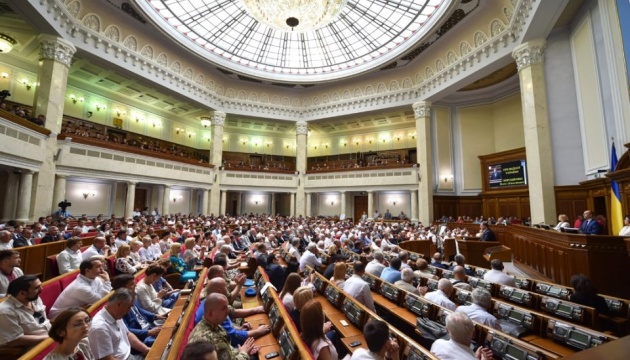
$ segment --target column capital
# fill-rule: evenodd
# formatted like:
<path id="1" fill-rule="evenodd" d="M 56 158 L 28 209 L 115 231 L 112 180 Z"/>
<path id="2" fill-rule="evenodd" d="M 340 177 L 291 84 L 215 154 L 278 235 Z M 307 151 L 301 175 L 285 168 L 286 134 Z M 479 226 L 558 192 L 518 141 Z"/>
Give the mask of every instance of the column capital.
<path id="1" fill-rule="evenodd" d="M 165 184 L 163 185 L 165 189 L 169 189 L 173 186 L 169 184 Z"/>
<path id="2" fill-rule="evenodd" d="M 522 44 L 518 46 L 513 50 L 512 55 L 516 62 L 518 71 L 520 72 L 523 69 L 535 64 L 543 62 L 546 48 L 546 43 L 544 39 L 537 39 Z"/>
<path id="3" fill-rule="evenodd" d="M 215 111 L 212 113 L 211 122 L 212 126 L 219 126 L 223 127 L 225 123 L 226 115 L 226 113 L 221 111 Z"/>
<path id="4" fill-rule="evenodd" d="M 75 46 L 62 38 L 46 34 L 42 34 L 38 36 L 40 43 L 40 60 L 53 60 L 65 65 L 69 68 L 71 66 L 72 58 L 76 50 Z"/>
<path id="5" fill-rule="evenodd" d="M 371 190 L 367 190 L 368 195 L 369 194 L 371 194 L 375 191 Z"/>
<path id="6" fill-rule="evenodd" d="M 137 185 L 137 182 L 131 181 L 127 181 L 128 186 L 129 185 L 133 185 L 133 186 Z"/>
<path id="7" fill-rule="evenodd" d="M 27 174 L 32 175 L 36 172 L 34 170 L 26 169 L 22 169 L 21 172 L 23 174 Z"/>
<path id="8" fill-rule="evenodd" d="M 297 122 L 296 123 L 296 135 L 307 135 L 308 133 L 308 123 L 304 121 L 299 121 Z"/>
<path id="9" fill-rule="evenodd" d="M 63 179 L 65 179 L 69 176 L 61 174 L 56 174 L 56 176 L 55 174 L 56 178 Z"/>
<path id="10" fill-rule="evenodd" d="M 431 113 L 431 107 L 432 103 L 427 101 L 418 101 L 413 104 L 412 107 L 414 111 L 414 114 L 416 119 L 421 118 L 425 118 L 430 117 Z"/>

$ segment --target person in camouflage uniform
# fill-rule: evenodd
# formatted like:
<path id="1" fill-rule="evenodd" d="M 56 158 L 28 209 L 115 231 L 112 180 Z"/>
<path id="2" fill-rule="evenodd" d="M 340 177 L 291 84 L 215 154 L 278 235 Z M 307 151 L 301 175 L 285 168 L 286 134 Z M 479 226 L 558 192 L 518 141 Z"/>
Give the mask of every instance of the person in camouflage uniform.
<path id="1" fill-rule="evenodd" d="M 217 293 L 211 293 L 206 299 L 206 304 L 203 320 L 195 326 L 189 337 L 188 342 L 191 343 L 200 341 L 211 342 L 215 346 L 218 360 L 249 360 L 250 356 L 255 354 L 259 351 L 259 347 L 254 345 L 254 339 L 250 337 L 237 349 L 232 347 L 226 331 L 219 325 L 227 318 L 229 310 L 227 296 Z"/>

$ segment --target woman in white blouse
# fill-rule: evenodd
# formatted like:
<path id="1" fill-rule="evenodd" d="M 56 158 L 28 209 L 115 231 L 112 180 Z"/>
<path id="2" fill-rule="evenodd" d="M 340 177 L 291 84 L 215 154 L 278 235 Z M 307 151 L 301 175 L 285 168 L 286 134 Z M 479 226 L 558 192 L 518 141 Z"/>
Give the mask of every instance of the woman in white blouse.
<path id="1" fill-rule="evenodd" d="M 630 236 L 630 215 L 626 215 L 623 220 L 624 224 L 623 228 L 620 230 L 619 235 L 620 236 Z"/>
<path id="2" fill-rule="evenodd" d="M 157 264 L 153 264 L 148 266 L 145 272 L 145 278 L 137 284 L 136 289 L 137 298 L 142 308 L 150 312 L 160 315 L 166 314 L 171 310 L 162 306 L 162 299 L 168 295 L 169 295 L 169 291 L 164 288 L 158 292 L 154 289 L 153 284 L 160 280 L 160 279 L 164 273 L 164 268 Z"/>
<path id="3" fill-rule="evenodd" d="M 564 214 L 560 214 L 558 217 L 558 223 L 555 227 L 554 229 L 559 232 L 562 231 L 559 229 L 570 227 L 570 225 L 568 221 L 569 220 L 568 216 Z"/>

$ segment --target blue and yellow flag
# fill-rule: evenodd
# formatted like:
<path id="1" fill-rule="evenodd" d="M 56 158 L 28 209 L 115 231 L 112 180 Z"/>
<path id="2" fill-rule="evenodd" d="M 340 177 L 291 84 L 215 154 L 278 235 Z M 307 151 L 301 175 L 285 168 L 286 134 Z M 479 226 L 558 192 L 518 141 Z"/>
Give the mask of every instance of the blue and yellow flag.
<path id="1" fill-rule="evenodd" d="M 622 212 L 620 192 L 618 183 L 613 179 L 611 179 L 611 201 L 610 199 L 611 206 L 610 217 L 612 229 L 612 235 L 617 235 L 623 227 L 623 216 Z M 616 168 L 618 159 L 617 160 L 617 156 L 614 142 L 613 141 L 611 152 L 611 165 L 610 172 L 614 172 Z"/>

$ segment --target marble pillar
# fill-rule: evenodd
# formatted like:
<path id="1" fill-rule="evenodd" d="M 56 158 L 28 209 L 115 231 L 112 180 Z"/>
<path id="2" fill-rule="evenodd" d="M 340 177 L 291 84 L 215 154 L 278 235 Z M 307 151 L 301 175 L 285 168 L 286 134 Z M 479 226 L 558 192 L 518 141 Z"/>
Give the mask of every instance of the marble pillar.
<path id="1" fill-rule="evenodd" d="M 135 194 L 136 184 L 138 183 L 132 182 L 127 182 L 127 188 L 125 208 L 125 215 L 123 215 L 127 218 L 131 218 L 133 217 L 135 198 Z"/>
<path id="2" fill-rule="evenodd" d="M 368 215 L 367 213 L 368 218 L 372 218 L 374 213 L 374 195 L 373 191 L 367 191 L 368 197 Z"/>
<path id="3" fill-rule="evenodd" d="M 340 216 L 344 214 L 347 218 L 346 207 L 346 193 L 347 192 L 343 191 L 341 192 L 340 193 L 340 207 L 341 205 L 340 212 Z"/>
<path id="4" fill-rule="evenodd" d="M 232 215 L 240 215 L 242 212 L 242 206 L 243 192 L 239 192 L 241 191 L 237 192 L 237 200 L 235 212 L 236 213 Z"/>
<path id="5" fill-rule="evenodd" d="M 203 193 L 202 204 L 202 211 L 203 215 L 208 215 L 209 207 L 210 190 L 208 189 L 202 189 Z"/>
<path id="6" fill-rule="evenodd" d="M 212 114 L 211 121 L 211 137 L 212 135 L 210 158 L 210 163 L 215 166 L 214 171 L 212 186 L 210 194 L 210 205 L 209 212 L 216 215 L 225 213 L 221 211 L 221 195 L 220 180 L 221 176 L 219 168 L 222 166 L 222 153 L 224 128 L 226 113 L 220 111 L 216 111 Z"/>
<path id="7" fill-rule="evenodd" d="M 308 217 L 312 216 L 312 195 L 311 193 L 307 193 L 305 194 L 306 200 L 306 216 Z"/>
<path id="8" fill-rule="evenodd" d="M 46 116 L 45 127 L 51 131 L 51 136 L 42 143 L 42 151 L 45 156 L 37 175 L 34 180 L 35 184 L 33 191 L 33 216 L 37 217 L 49 215 L 57 210 L 57 202 L 53 201 L 54 196 L 55 176 L 56 168 L 53 156 L 57 153 L 57 135 L 60 131 L 63 116 L 68 74 L 72 58 L 77 49 L 69 42 L 56 36 L 41 34 L 38 38 L 40 45 L 39 64 L 37 85 L 35 89 L 33 109 L 33 116 L 42 115 Z"/>
<path id="9" fill-rule="evenodd" d="M 294 192 L 290 194 L 290 216 L 296 216 L 296 193 Z"/>
<path id="10" fill-rule="evenodd" d="M 157 198 L 156 207 L 158 210 L 161 215 L 162 213 L 162 208 L 164 201 L 164 186 L 160 185 L 157 185 L 153 188 L 157 187 Z M 152 209 L 151 209 L 152 211 L 154 210 Z"/>
<path id="11" fill-rule="evenodd" d="M 305 121 L 298 121 L 296 124 L 296 171 L 298 172 L 297 179 L 298 180 L 296 193 L 294 194 L 295 198 L 295 211 L 291 214 L 296 216 L 305 215 L 306 204 L 305 203 L 305 193 L 304 189 L 305 183 L 305 178 L 307 159 L 308 125 Z"/>
<path id="12" fill-rule="evenodd" d="M 6 187 L 3 207 L 2 220 L 3 223 L 7 221 L 15 219 L 15 215 L 17 199 L 17 196 L 19 188 L 19 177 L 12 170 L 8 170 L 6 175 L 7 179 L 6 178 L 7 183 Z"/>
<path id="13" fill-rule="evenodd" d="M 65 175 L 61 175 L 57 174 L 56 177 L 55 181 L 54 190 L 53 202 L 54 206 L 65 200 L 66 196 L 67 178 Z"/>
<path id="14" fill-rule="evenodd" d="M 26 223 L 31 221 L 31 217 L 30 219 L 33 181 L 33 176 L 34 172 L 30 170 L 25 170 L 23 169 L 20 176 L 19 192 L 18 193 L 16 215 L 16 221 Z"/>
<path id="15" fill-rule="evenodd" d="M 429 225 L 433 220 L 433 168 L 431 147 L 432 146 L 430 126 L 431 116 L 431 102 L 420 101 L 413 104 L 413 107 L 416 123 L 417 160 L 419 164 L 418 172 L 420 177 L 418 189 L 418 220 L 424 224 Z"/>
<path id="16" fill-rule="evenodd" d="M 171 185 L 164 185 L 163 197 L 162 208 L 162 215 L 166 215 L 170 213 L 170 191 Z"/>
<path id="17" fill-rule="evenodd" d="M 412 222 L 417 222 L 418 220 L 418 203 L 417 190 L 411 190 L 410 193 L 410 199 L 411 211 L 410 218 Z"/>
<path id="18" fill-rule="evenodd" d="M 276 207 L 276 202 L 277 200 L 276 193 L 272 192 L 271 195 L 271 215 L 274 216 L 275 216 L 277 212 Z"/>
<path id="19" fill-rule="evenodd" d="M 226 213 L 227 195 L 227 190 L 221 190 L 220 195 L 220 204 L 219 215 L 223 215 Z"/>
<path id="20" fill-rule="evenodd" d="M 515 48 L 512 54 L 516 62 L 519 75 L 523 117 L 524 134 L 526 146 L 529 198 L 531 220 L 533 224 L 544 222 L 550 224 L 555 223 L 556 217 L 556 210 L 554 184 L 554 171 L 551 145 L 544 66 L 545 42 L 542 38 L 527 42 Z"/>

